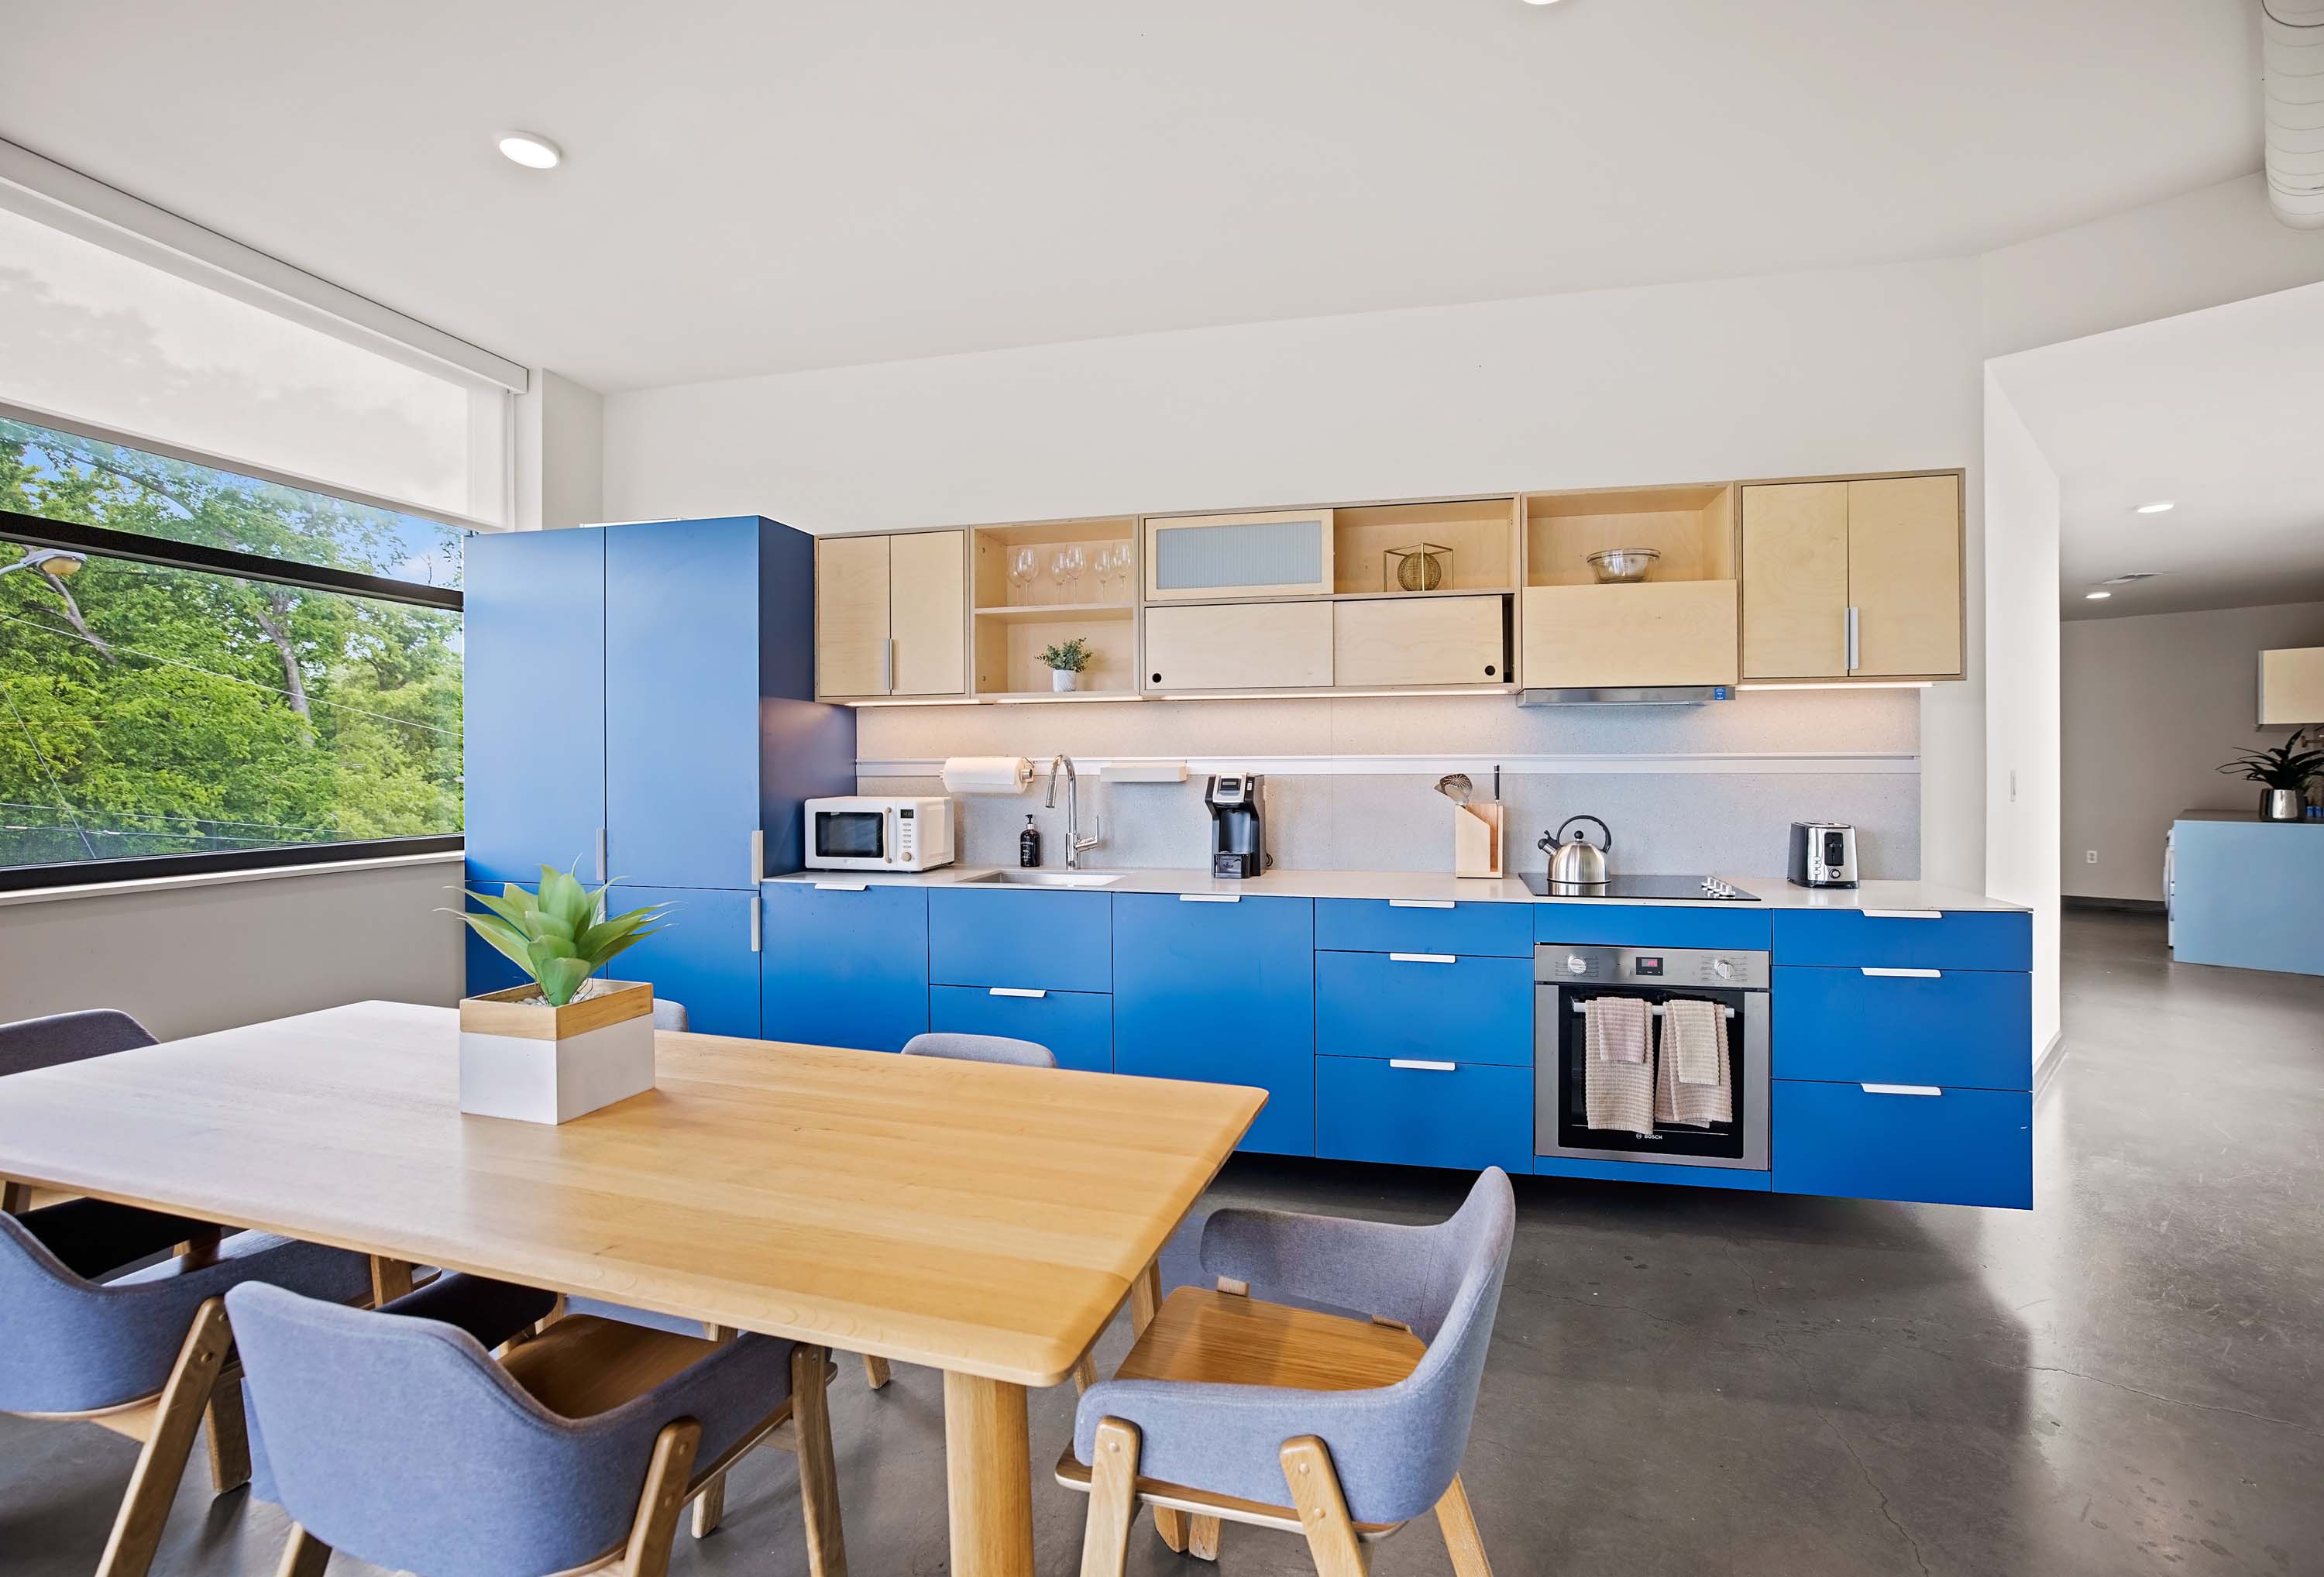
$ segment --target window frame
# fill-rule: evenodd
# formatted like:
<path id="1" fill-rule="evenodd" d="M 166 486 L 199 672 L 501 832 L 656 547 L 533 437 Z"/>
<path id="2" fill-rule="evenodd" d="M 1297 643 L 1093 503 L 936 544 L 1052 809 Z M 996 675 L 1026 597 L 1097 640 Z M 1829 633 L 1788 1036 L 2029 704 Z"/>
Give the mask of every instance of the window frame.
<path id="1" fill-rule="evenodd" d="M 466 606 L 460 588 L 431 586 L 363 573 L 153 537 L 0 509 L 0 540 L 164 567 L 461 613 Z M 0 892 L 145 881 L 173 876 L 281 868 L 463 851 L 465 833 L 292 844 L 256 849 L 201 852 L 0 867 Z"/>

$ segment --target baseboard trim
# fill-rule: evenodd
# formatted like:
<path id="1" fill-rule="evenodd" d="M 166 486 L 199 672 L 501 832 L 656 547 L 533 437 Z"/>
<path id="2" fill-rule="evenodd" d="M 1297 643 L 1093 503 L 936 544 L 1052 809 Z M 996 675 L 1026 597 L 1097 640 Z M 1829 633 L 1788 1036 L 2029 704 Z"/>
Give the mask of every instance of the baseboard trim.
<path id="1" fill-rule="evenodd" d="M 2161 916 L 2165 910 L 2165 904 L 2160 899 L 2145 899 L 2074 895 L 2068 894 L 2061 897 L 2061 908 L 2068 911 L 2112 912 Z"/>
<path id="2" fill-rule="evenodd" d="M 2061 1030 L 2053 1034 L 2035 1059 L 2033 1078 L 2034 1093 L 2037 1101 L 2062 1062 L 2064 1047 Z"/>

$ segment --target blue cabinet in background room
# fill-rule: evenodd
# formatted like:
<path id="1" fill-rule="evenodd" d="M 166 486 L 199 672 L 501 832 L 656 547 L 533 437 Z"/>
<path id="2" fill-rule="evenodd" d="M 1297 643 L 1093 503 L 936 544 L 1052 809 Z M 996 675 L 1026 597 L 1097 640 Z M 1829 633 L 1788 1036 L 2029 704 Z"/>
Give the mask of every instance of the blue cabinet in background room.
<path id="1" fill-rule="evenodd" d="M 813 701 L 813 541 L 799 531 L 757 516 L 471 537 L 467 559 L 466 774 L 471 881 L 533 877 L 542 862 L 576 870 L 584 880 L 622 879 L 608 900 L 616 910 L 685 891 L 691 919 L 635 950 L 621 967 L 686 1006 L 694 1027 L 713 1033 L 758 1035 L 761 960 L 749 920 L 761 877 L 799 868 L 803 799 L 854 791 L 854 715 Z"/>
<path id="2" fill-rule="evenodd" d="M 1113 1068 L 1116 1073 L 1256 1085 L 1268 1091 L 1268 1100 L 1243 1140 L 1242 1149 L 1303 1155 L 1315 1154 L 1314 1074 L 1314 902 L 1305 899 L 1121 894 L 1113 898 Z"/>
<path id="3" fill-rule="evenodd" d="M 1101 891 L 942 887 L 929 890 L 927 964 L 931 984 L 1042 989 L 1101 993 L 1112 991 L 1111 896 Z"/>
<path id="4" fill-rule="evenodd" d="M 928 889 L 912 886 L 876 884 L 836 873 L 827 881 L 765 884 L 761 1001 L 763 1037 L 770 1039 L 894 1052 L 930 1027 L 927 970 Z"/>
<path id="5" fill-rule="evenodd" d="M 1038 988 L 938 986 L 929 991 L 928 1019 L 934 1031 L 1006 1037 L 1033 1042 L 1049 1049 L 1061 1067 L 1100 1073 L 1111 1072 L 1111 1042 L 1113 998 L 1102 993 L 1054 991 Z"/>

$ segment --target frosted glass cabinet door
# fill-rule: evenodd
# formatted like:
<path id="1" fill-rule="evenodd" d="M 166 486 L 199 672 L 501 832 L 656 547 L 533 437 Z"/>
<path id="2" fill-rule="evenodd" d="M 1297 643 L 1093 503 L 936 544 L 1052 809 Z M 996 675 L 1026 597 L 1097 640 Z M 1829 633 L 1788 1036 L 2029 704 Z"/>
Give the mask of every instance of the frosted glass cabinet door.
<path id="1" fill-rule="evenodd" d="M 1148 602 L 1328 595 L 1333 591 L 1333 511 L 1326 509 L 1146 520 L 1146 598 Z"/>

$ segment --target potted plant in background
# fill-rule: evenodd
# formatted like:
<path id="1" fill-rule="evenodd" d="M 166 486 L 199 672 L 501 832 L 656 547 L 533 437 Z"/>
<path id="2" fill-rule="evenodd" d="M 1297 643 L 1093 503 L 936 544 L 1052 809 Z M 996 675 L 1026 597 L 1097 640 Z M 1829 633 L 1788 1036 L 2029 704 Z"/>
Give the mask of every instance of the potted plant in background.
<path id="1" fill-rule="evenodd" d="M 1041 654 L 1040 660 L 1052 670 L 1053 691 L 1072 692 L 1078 687 L 1080 675 L 1090 666 L 1093 656 L 1084 638 L 1075 637 L 1060 643 L 1047 646 Z"/>
<path id="2" fill-rule="evenodd" d="M 2263 819 L 2295 821 L 2304 817 L 2306 788 L 2311 780 L 2324 775 L 2324 747 L 2304 744 L 2306 729 L 2295 731 L 2284 743 L 2264 750 L 2245 750 L 2217 770 L 2239 776 L 2262 785 L 2260 815 Z"/>
<path id="3" fill-rule="evenodd" d="M 572 875 L 544 865 L 537 894 L 508 882 L 499 896 L 469 892 L 488 913 L 460 913 L 459 918 L 525 972 L 532 983 L 463 1000 L 459 1005 L 459 1107 L 465 1112 L 558 1124 L 651 1088 L 655 1083 L 651 985 L 591 978 L 606 962 L 654 932 L 669 906 L 649 906 L 608 918 L 603 898 L 612 884 L 588 890 Z"/>

